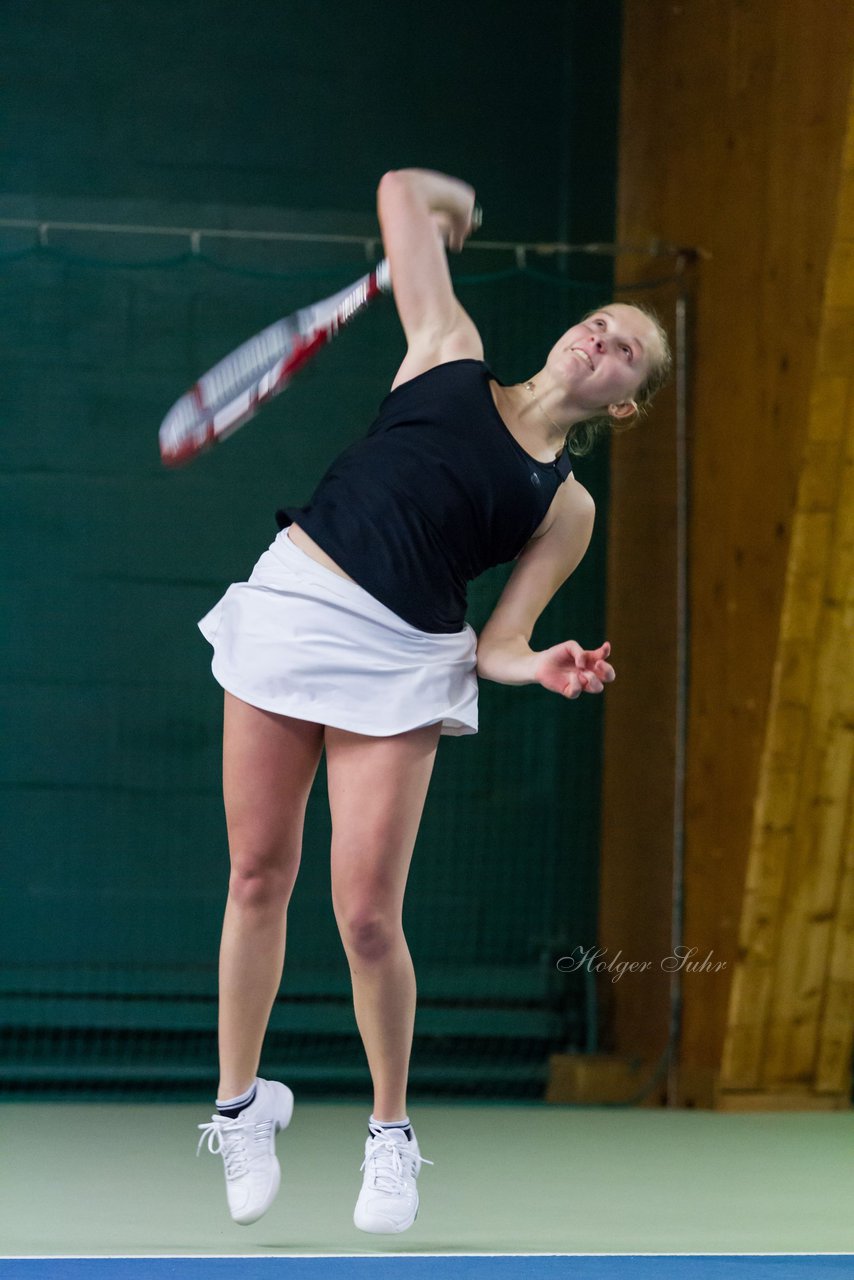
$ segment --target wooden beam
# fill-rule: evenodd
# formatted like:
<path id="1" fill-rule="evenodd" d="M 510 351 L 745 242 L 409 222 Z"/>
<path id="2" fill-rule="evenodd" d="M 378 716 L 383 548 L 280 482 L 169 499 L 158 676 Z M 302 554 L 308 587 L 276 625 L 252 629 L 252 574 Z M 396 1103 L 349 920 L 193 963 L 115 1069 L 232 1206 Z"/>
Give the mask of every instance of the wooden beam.
<path id="1" fill-rule="evenodd" d="M 852 783 L 854 779 L 854 322 L 845 336 L 844 316 L 854 317 L 854 164 L 843 167 L 835 236 L 832 244 L 803 463 L 800 475 L 748 863 L 739 956 L 733 982 L 719 1084 L 722 1091 L 753 1089 L 774 1091 L 794 1084 L 826 1096 L 851 1093 L 851 1057 L 854 1046 L 854 863 L 852 821 Z M 841 333 L 848 353 L 848 373 L 839 373 L 837 346 Z M 854 145 L 854 94 L 849 115 L 847 157 Z"/>

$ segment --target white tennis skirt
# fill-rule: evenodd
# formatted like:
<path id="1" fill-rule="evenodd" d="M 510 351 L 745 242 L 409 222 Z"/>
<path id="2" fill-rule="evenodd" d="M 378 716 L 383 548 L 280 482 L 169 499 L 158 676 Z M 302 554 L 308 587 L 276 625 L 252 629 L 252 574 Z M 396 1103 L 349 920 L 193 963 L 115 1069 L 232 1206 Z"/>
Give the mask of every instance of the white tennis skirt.
<path id="1" fill-rule="evenodd" d="M 440 721 L 442 734 L 456 736 L 478 732 L 478 684 L 476 672 L 476 635 L 468 623 L 457 633 L 426 633 L 408 624 L 359 585 L 320 564 L 295 545 L 285 527 L 257 562 L 248 581 L 235 583 L 197 625 L 213 647 L 212 672 L 219 684 L 238 698 L 261 709 L 369 735 L 387 736 Z"/>

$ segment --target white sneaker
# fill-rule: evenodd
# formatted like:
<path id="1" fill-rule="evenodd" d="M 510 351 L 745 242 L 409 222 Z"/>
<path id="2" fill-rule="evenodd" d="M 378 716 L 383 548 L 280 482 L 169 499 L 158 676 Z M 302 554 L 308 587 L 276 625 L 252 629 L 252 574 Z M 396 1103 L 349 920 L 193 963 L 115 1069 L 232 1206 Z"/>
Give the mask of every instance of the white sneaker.
<path id="1" fill-rule="evenodd" d="M 402 1129 L 386 1129 L 368 1138 L 365 1147 L 365 1159 L 360 1169 L 364 1171 L 363 1185 L 354 1211 L 354 1225 L 361 1230 L 373 1233 L 396 1233 L 404 1231 L 412 1225 L 417 1215 L 419 1203 L 416 1181 L 422 1164 L 433 1164 L 421 1156 L 415 1134 L 409 1142 Z"/>
<path id="2" fill-rule="evenodd" d="M 243 1226 L 258 1220 L 270 1207 L 278 1191 L 280 1183 L 280 1166 L 275 1153 L 275 1134 L 287 1128 L 292 1116 L 294 1100 L 291 1090 L 283 1084 L 258 1078 L 257 1093 L 251 1105 L 233 1119 L 216 1114 L 210 1123 L 198 1125 L 202 1133 L 197 1150 L 198 1155 L 206 1138 L 209 1152 L 223 1155 L 228 1203 L 232 1219 Z"/>

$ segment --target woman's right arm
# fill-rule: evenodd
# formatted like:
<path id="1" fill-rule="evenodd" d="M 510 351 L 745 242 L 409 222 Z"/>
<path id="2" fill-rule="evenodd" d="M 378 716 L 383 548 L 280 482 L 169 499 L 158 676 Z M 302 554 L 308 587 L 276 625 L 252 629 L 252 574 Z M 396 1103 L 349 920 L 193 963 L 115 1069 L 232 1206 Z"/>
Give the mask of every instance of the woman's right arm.
<path id="1" fill-rule="evenodd" d="M 469 184 L 434 171 L 418 169 L 390 170 L 379 182 L 377 202 L 385 254 L 389 261 L 394 298 L 408 344 L 408 361 L 413 367 L 429 359 L 439 364 L 451 349 L 457 359 L 469 354 L 482 359 L 483 349 L 477 329 L 454 295 L 440 223 L 446 225 L 449 247 L 460 250 L 471 231 L 476 192 Z"/>

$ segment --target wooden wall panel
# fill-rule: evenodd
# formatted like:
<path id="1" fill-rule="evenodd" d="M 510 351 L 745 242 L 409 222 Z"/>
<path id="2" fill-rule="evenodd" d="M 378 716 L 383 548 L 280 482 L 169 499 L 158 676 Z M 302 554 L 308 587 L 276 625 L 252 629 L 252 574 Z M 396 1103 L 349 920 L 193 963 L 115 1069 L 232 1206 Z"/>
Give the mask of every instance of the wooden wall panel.
<path id="1" fill-rule="evenodd" d="M 783 1091 L 846 1098 L 851 1097 L 851 1053 L 854 1040 L 854 856 L 851 845 L 852 780 L 854 776 L 854 317 L 849 331 L 849 375 L 836 373 L 836 353 L 828 353 L 828 332 L 838 332 L 838 311 L 854 307 L 854 222 L 850 217 L 854 165 L 843 168 L 836 232 L 830 253 L 816 367 L 780 623 L 773 684 L 749 854 L 738 961 L 731 996 L 718 1093 L 720 1106 L 730 1105 L 734 1095 Z M 854 99 L 848 131 L 854 139 Z"/>
<path id="2" fill-rule="evenodd" d="M 656 237 L 708 251 L 699 273 L 693 347 L 691 446 L 690 598 L 692 626 L 686 829 L 685 942 L 727 963 L 720 974 L 700 973 L 685 978 L 680 1102 L 710 1105 L 722 1052 L 736 960 L 756 795 L 795 512 L 803 468 L 841 166 L 854 35 L 834 0 L 695 0 L 625 0 L 624 18 L 619 215 L 619 238 L 634 244 Z M 650 501 L 641 432 L 618 441 L 612 453 L 614 492 L 609 568 L 609 632 L 627 637 L 623 669 L 642 673 L 607 704 L 601 931 L 615 949 L 632 908 L 630 887 L 637 874 L 637 829 L 658 828 L 643 850 L 660 860 L 670 854 L 666 815 L 648 794 L 644 780 L 667 769 L 673 750 L 665 732 L 643 738 L 668 675 L 642 650 L 642 624 L 622 586 L 644 582 L 647 617 L 672 608 L 672 590 L 651 573 L 645 511 Z M 644 1004 L 653 1011 L 651 1037 L 660 1043 L 661 1001 L 637 986 L 616 992 L 617 1049 L 643 1050 Z M 768 833 L 770 869 L 757 890 L 757 946 L 774 946 L 761 921 L 786 890 L 785 863 L 777 832 Z M 841 301 L 824 313 L 825 372 L 844 381 L 850 372 L 851 342 Z M 784 827 L 797 819 L 796 772 L 788 756 L 767 778 L 775 820 Z M 821 491 L 835 463 L 816 441 L 807 483 Z M 797 736 L 805 727 L 803 704 L 780 709 L 781 734 Z M 794 612 L 807 614 L 820 587 L 805 573 Z M 661 901 L 645 935 L 657 946 L 670 901 Z M 830 404 L 845 400 L 845 386 L 831 380 L 818 392 Z M 803 512 L 813 525 L 819 546 L 826 509 Z M 771 996 L 752 987 L 738 998 L 761 1003 Z M 845 295 L 848 272 L 843 254 L 836 287 Z M 819 950 L 838 947 L 827 932 Z M 826 901 L 826 885 L 816 888 L 816 902 Z M 647 745 L 630 754 L 625 740 Z M 637 260 L 620 268 L 636 274 Z"/>

